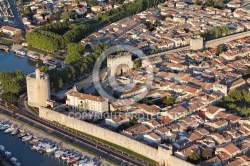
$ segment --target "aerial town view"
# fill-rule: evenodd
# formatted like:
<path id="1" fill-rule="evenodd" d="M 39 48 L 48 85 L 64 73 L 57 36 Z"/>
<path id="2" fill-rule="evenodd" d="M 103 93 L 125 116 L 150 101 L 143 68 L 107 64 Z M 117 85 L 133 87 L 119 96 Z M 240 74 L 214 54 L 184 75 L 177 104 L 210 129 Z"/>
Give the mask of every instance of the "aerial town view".
<path id="1" fill-rule="evenodd" d="M 250 0 L 0 0 L 0 166 L 163 166 L 250 166 Z"/>

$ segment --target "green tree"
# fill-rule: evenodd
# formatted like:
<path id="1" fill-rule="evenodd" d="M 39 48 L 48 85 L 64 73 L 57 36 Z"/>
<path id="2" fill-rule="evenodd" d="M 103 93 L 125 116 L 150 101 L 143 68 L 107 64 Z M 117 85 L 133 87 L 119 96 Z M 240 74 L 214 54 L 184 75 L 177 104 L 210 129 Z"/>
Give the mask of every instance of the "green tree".
<path id="1" fill-rule="evenodd" d="M 175 98 L 171 96 L 166 96 L 168 97 L 162 98 L 162 103 L 163 103 L 167 106 L 173 105 L 174 104 L 176 99 Z"/>
<path id="2" fill-rule="evenodd" d="M 190 161 L 190 162 L 195 164 L 199 163 L 199 162 L 201 158 L 200 159 L 200 154 L 198 152 L 194 152 L 188 156 L 188 161 Z"/>
<path id="3" fill-rule="evenodd" d="M 203 3 L 199 0 L 195 0 L 195 5 L 201 5 Z"/>
<path id="4" fill-rule="evenodd" d="M 212 151 L 211 153 L 210 149 L 207 148 L 203 150 L 202 153 L 202 158 L 207 159 L 212 157 Z"/>
<path id="5" fill-rule="evenodd" d="M 138 120 L 134 117 L 129 120 L 130 124 L 134 125 L 138 123 Z"/>
<path id="6" fill-rule="evenodd" d="M 138 59 L 134 60 L 135 69 L 136 68 L 140 68 L 142 65 L 142 63 L 140 59 Z"/>
<path id="7" fill-rule="evenodd" d="M 231 33 L 228 27 L 224 26 L 220 27 L 217 27 L 213 28 L 208 31 L 201 33 L 200 36 L 203 36 L 201 37 L 205 38 L 206 41 L 214 39 L 227 35 Z"/>
<path id="8" fill-rule="evenodd" d="M 98 4 L 96 0 L 89 0 L 88 3 L 89 6 L 97 6 Z"/>
<path id="9" fill-rule="evenodd" d="M 222 48 L 218 46 L 216 49 L 216 55 L 218 55 L 222 53 L 223 53 L 223 52 Z"/>
<path id="10" fill-rule="evenodd" d="M 250 67 L 248 67 L 246 74 L 250 74 Z"/>
<path id="11" fill-rule="evenodd" d="M 16 96 L 17 95 L 9 92 L 6 93 L 3 93 L 2 97 L 3 99 L 4 100 L 8 102 L 8 103 L 15 104 L 16 105 L 18 101 L 18 97 Z"/>
<path id="12" fill-rule="evenodd" d="M 63 84 L 64 86 L 62 78 L 60 78 L 58 82 L 58 86 L 60 90 L 61 88 L 62 90 Z"/>
<path id="13" fill-rule="evenodd" d="M 67 52 L 68 54 L 66 58 L 66 63 L 71 64 L 69 63 L 74 63 L 78 61 L 82 58 L 82 55 L 84 51 L 84 46 L 83 46 L 79 43 L 80 44 L 73 43 L 69 43 L 67 46 Z"/>
<path id="14" fill-rule="evenodd" d="M 225 99 L 219 102 L 218 105 L 222 107 L 226 108 L 226 110 L 231 112 L 235 112 L 241 115 L 248 116 L 250 113 L 250 108 L 249 110 L 250 102 L 250 93 L 245 90 L 236 90 L 232 92 L 227 96 L 226 95 Z"/>
<path id="15" fill-rule="evenodd" d="M 5 93 L 9 93 L 18 94 L 25 85 L 25 77 L 23 72 L 19 70 L 14 72 L 4 71 L 0 73 L 0 81 L 2 84 L 2 88 Z"/>
<path id="16" fill-rule="evenodd" d="M 69 20 L 70 16 L 69 13 L 65 11 L 65 12 L 62 13 L 61 18 L 63 20 Z"/>
<path id="17" fill-rule="evenodd" d="M 30 16 L 33 14 L 30 8 L 31 7 L 27 7 L 22 11 L 20 12 L 25 15 Z"/>

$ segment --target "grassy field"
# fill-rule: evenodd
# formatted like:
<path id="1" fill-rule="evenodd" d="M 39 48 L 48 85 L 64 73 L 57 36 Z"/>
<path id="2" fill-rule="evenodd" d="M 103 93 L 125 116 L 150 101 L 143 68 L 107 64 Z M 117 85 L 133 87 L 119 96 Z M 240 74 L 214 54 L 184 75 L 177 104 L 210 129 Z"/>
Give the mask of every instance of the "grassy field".
<path id="1" fill-rule="evenodd" d="M 64 142 L 66 144 L 72 146 L 85 152 L 99 158 L 100 157 L 99 155 L 80 146 L 63 139 L 54 134 L 46 132 L 29 124 L 22 121 L 9 116 L 10 115 L 8 115 L 1 113 L 0 114 L 2 115 L 13 121 L 14 121 L 18 122 L 22 124 L 38 131 L 39 132 L 45 134 L 43 135 L 47 135 Z M 103 157 L 102 156 L 102 160 L 105 160 L 112 164 L 116 166 L 120 165 L 107 158 Z"/>
<path id="2" fill-rule="evenodd" d="M 152 166 L 156 166 L 157 164 L 157 162 L 153 160 L 139 154 L 126 148 L 120 146 L 107 141 L 108 140 L 104 140 L 93 136 L 76 130 L 71 128 L 70 129 L 87 137 L 97 141 L 114 148 L 124 152 L 125 153 L 135 157 L 144 161 L 150 165 Z M 53 121 L 53 123 L 58 124 L 56 125 L 60 125 L 62 126 L 62 125 L 58 123 Z M 65 126 L 63 126 L 63 127 L 67 127 Z"/>
<path id="3" fill-rule="evenodd" d="M 36 108 L 29 105 L 28 104 L 26 100 L 25 102 L 27 106 L 30 111 L 37 115 L 39 115 L 39 110 Z"/>

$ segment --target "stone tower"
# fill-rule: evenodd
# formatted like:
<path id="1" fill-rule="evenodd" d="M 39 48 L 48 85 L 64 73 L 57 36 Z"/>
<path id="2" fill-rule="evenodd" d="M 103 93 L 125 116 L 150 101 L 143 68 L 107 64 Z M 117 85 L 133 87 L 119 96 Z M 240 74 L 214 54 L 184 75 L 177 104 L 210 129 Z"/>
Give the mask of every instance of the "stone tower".
<path id="1" fill-rule="evenodd" d="M 202 37 L 198 36 L 194 37 L 193 36 L 190 40 L 190 48 L 193 50 L 202 50 L 204 47 L 203 39 L 204 40 Z"/>
<path id="2" fill-rule="evenodd" d="M 107 65 L 109 69 L 108 76 L 109 77 L 113 77 L 113 76 L 128 72 L 129 71 L 133 68 L 133 66 L 132 55 L 128 52 L 123 52 L 116 55 L 112 55 L 108 56 L 107 61 Z"/>
<path id="3" fill-rule="evenodd" d="M 34 73 L 31 73 L 26 76 L 27 91 L 28 99 L 28 104 L 31 106 L 37 107 L 42 106 L 46 107 L 47 106 L 46 104 L 47 100 L 50 100 L 50 82 L 49 75 L 46 73 L 40 72 L 40 70 L 38 64 L 37 65 Z"/>

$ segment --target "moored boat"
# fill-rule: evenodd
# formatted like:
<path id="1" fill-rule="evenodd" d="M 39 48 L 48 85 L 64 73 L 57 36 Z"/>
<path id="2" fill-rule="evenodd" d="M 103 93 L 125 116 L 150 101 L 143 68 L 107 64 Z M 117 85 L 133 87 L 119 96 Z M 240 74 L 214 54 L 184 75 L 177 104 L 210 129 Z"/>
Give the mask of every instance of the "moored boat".
<path id="1" fill-rule="evenodd" d="M 34 53 L 35 54 L 27 54 L 28 57 L 32 60 L 39 60 L 40 58 L 38 54 Z"/>
<path id="2" fill-rule="evenodd" d="M 13 154 L 11 152 L 7 151 L 4 152 L 5 156 L 9 157 Z"/>
<path id="3" fill-rule="evenodd" d="M 4 151 L 5 149 L 6 148 L 2 145 L 0 145 L 0 151 Z"/>
<path id="4" fill-rule="evenodd" d="M 30 141 L 28 140 L 32 139 L 33 136 L 31 135 L 27 135 L 29 136 L 24 136 L 22 139 L 23 142 Z"/>
<path id="5" fill-rule="evenodd" d="M 19 162 L 18 161 L 15 157 L 11 157 L 11 161 L 17 166 L 21 166 L 21 163 Z"/>
<path id="6" fill-rule="evenodd" d="M 4 125 L 0 125 L 0 130 L 5 130 L 10 127 L 8 124 L 2 124 Z"/>
<path id="7" fill-rule="evenodd" d="M 24 132 L 20 132 L 22 133 L 19 133 L 18 138 L 21 138 L 27 135 L 28 134 Z"/>
<path id="8" fill-rule="evenodd" d="M 26 52 L 25 51 L 21 49 L 16 49 L 18 50 L 14 50 L 14 53 L 19 56 L 24 57 L 26 56 Z"/>
<path id="9" fill-rule="evenodd" d="M 18 134 L 19 130 L 18 129 L 14 129 L 11 133 L 12 136 L 16 136 Z"/>
<path id="10" fill-rule="evenodd" d="M 3 132 L 7 133 L 11 133 L 15 128 L 14 127 L 10 127 L 8 128 Z"/>

